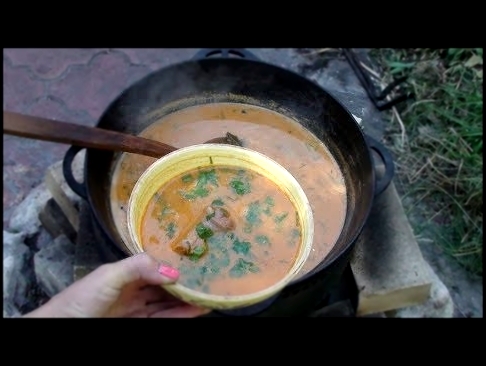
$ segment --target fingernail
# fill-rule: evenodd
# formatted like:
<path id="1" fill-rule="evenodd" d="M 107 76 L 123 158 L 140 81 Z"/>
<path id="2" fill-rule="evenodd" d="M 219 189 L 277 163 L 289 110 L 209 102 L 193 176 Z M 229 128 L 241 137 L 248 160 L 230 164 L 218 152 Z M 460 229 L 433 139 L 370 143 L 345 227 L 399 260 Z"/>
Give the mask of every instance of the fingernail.
<path id="1" fill-rule="evenodd" d="M 178 270 L 172 267 L 168 266 L 162 264 L 161 266 L 160 264 L 158 271 L 160 274 L 173 280 L 177 280 L 179 278 L 179 274 L 180 275 Z"/>

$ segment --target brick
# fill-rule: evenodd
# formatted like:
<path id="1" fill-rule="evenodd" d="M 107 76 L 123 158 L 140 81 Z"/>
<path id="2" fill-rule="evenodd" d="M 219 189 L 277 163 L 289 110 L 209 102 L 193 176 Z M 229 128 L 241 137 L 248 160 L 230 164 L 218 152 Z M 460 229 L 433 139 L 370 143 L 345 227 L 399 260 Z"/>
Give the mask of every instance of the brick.
<path id="1" fill-rule="evenodd" d="M 155 49 L 116 49 L 114 50 L 122 52 L 128 56 L 132 63 L 137 64 L 142 64 L 148 66 L 153 71 L 171 64 L 191 59 L 200 49 L 196 49 L 178 48 L 174 49 L 160 48 Z"/>
<path id="2" fill-rule="evenodd" d="M 429 297 L 427 301 L 421 304 L 409 307 L 398 309 L 394 312 L 393 317 L 402 318 L 452 318 L 454 315 L 454 304 L 450 292 L 428 263 L 426 263 L 426 267 L 427 267 L 432 279 L 432 285 Z"/>
<path id="3" fill-rule="evenodd" d="M 383 312 L 423 303 L 428 299 L 430 293 L 432 281 L 426 264 L 407 218 L 393 182 L 375 201 L 370 216 L 362 233 L 359 238 L 351 260 L 351 267 L 359 292 L 359 297 L 357 313 L 359 316 Z"/>
<path id="4" fill-rule="evenodd" d="M 3 93 L 4 97 L 3 102 L 3 109 L 18 112 L 24 112 L 25 108 L 34 101 L 44 95 L 44 86 L 42 82 L 33 78 L 28 69 L 24 67 L 13 67 L 4 57 L 3 66 Z"/>
<path id="5" fill-rule="evenodd" d="M 63 101 L 60 99 L 49 96 L 45 97 L 35 101 L 27 110 L 27 114 L 52 119 L 59 121 L 84 125 L 91 126 L 95 125 L 95 119 L 91 118 L 87 112 L 77 112 L 69 110 Z M 67 145 L 63 145 L 67 149 Z"/>
<path id="6" fill-rule="evenodd" d="M 26 234 L 28 238 L 33 238 L 38 234 L 42 223 L 39 220 L 39 215 L 46 203 L 52 196 L 43 182 L 36 187 L 30 191 L 20 204 L 16 205 L 13 211 L 12 211 L 8 225 L 9 230 L 13 232 L 22 232 Z"/>
<path id="7" fill-rule="evenodd" d="M 69 187 L 64 178 L 62 170 L 62 160 L 49 167 L 45 176 L 45 182 L 54 199 L 61 209 L 76 232 L 78 231 L 79 225 L 79 204 L 82 199 Z M 72 166 L 73 174 L 76 180 L 82 182 L 83 178 L 83 169 L 85 152 L 81 151 L 74 160 Z"/>
<path id="8" fill-rule="evenodd" d="M 149 72 L 148 67 L 142 66 L 132 65 L 125 55 L 115 52 L 97 54 L 90 63 L 70 68 L 67 73 L 49 84 L 49 94 L 64 101 L 69 109 L 75 111 L 87 111 L 92 119 L 97 120 L 107 107 L 111 101 L 115 99 L 130 83 Z"/>
<path id="9" fill-rule="evenodd" d="M 53 49 L 46 48 L 42 49 L 30 48 L 32 49 L 5 49 L 4 52 L 14 65 L 19 66 L 27 66 L 37 78 L 44 79 L 54 79 L 58 77 L 71 66 L 87 64 L 94 55 L 105 49 L 83 48 Z"/>
<path id="10" fill-rule="evenodd" d="M 68 239 L 74 242 L 76 239 L 76 232 L 71 224 L 55 200 L 50 198 L 43 209 L 39 215 L 39 219 L 42 225 L 53 238 L 55 238 L 61 235 L 65 235 Z"/>

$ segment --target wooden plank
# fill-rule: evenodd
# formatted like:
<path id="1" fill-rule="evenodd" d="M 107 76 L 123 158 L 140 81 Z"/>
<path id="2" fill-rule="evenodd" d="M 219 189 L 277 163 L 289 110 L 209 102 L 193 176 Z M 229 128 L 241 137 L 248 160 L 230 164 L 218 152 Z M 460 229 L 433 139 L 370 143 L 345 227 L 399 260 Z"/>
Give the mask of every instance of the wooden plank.
<path id="1" fill-rule="evenodd" d="M 399 196 L 393 183 L 375 200 L 370 216 L 362 233 L 359 238 L 351 260 L 351 267 L 359 292 L 357 316 L 384 312 L 422 303 L 428 300 L 432 281 L 421 252 L 400 200 Z"/>

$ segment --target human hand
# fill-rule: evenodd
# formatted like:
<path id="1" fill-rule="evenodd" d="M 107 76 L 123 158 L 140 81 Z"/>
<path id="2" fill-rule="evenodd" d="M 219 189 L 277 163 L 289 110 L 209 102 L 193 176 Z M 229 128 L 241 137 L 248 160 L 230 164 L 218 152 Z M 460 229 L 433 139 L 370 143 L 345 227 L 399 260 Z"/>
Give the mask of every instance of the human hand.
<path id="1" fill-rule="evenodd" d="M 208 310 L 189 305 L 177 299 L 164 290 L 161 285 L 176 282 L 180 273 L 175 269 L 164 266 L 159 267 L 155 260 L 145 253 L 142 253 L 117 262 L 103 265 L 55 296 L 41 307 L 26 315 L 25 317 L 195 317 L 205 314 Z"/>

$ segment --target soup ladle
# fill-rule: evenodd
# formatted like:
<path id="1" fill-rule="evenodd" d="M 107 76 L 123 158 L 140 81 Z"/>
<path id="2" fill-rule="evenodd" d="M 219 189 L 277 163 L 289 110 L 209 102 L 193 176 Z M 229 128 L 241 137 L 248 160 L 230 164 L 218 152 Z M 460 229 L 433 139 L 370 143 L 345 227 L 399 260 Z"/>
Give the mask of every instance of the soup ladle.
<path id="1" fill-rule="evenodd" d="M 20 137 L 74 145 L 81 147 L 124 152 L 159 158 L 178 149 L 173 146 L 153 140 L 128 134 L 95 127 L 91 127 L 34 116 L 17 113 L 4 110 L 3 115 L 3 133 Z M 236 136 L 228 132 L 225 137 L 216 137 L 204 143 L 216 143 L 242 146 L 241 140 Z"/>

